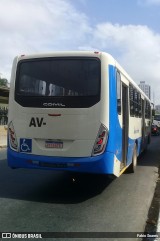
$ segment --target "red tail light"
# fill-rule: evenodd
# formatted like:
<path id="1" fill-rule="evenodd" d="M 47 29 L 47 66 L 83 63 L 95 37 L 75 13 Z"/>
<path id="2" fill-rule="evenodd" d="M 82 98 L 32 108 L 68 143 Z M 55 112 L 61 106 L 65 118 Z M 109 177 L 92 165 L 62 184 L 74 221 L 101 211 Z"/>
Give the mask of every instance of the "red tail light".
<path id="1" fill-rule="evenodd" d="M 92 156 L 94 156 L 102 154 L 105 150 L 106 144 L 107 144 L 108 136 L 108 131 L 106 127 L 102 125 L 101 126 L 99 132 L 94 145 L 92 153 Z"/>
<path id="2" fill-rule="evenodd" d="M 8 131 L 9 143 L 10 147 L 11 147 L 15 150 L 19 149 L 18 148 L 17 140 L 15 132 L 14 127 L 12 122 L 11 121 L 8 127 Z"/>

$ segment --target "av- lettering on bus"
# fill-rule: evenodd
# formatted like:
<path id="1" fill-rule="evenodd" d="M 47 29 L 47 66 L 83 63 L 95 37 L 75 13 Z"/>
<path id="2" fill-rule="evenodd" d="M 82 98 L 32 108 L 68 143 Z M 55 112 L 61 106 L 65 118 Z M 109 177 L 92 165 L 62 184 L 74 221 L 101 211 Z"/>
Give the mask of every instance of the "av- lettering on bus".
<path id="1" fill-rule="evenodd" d="M 137 157 L 147 146 L 150 141 L 151 129 L 151 104 L 149 99 L 111 55 L 103 52 L 77 51 L 78 52 L 56 52 L 48 54 L 30 55 L 23 55 L 15 58 L 13 63 L 10 86 L 9 109 L 8 136 L 8 165 L 13 168 L 34 168 L 56 170 L 64 170 L 85 173 L 112 174 L 119 177 L 127 168 L 129 172 L 134 172 L 137 164 Z"/>

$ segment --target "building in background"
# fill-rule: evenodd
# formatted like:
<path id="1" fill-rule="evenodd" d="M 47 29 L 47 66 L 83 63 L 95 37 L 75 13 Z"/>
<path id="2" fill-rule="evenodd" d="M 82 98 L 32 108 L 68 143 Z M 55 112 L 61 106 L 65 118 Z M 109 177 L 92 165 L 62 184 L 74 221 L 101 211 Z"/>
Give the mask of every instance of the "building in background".
<path id="1" fill-rule="evenodd" d="M 160 114 L 160 105 L 156 105 L 155 108 L 156 113 Z"/>
<path id="2" fill-rule="evenodd" d="M 151 99 L 151 89 L 150 85 L 145 84 L 145 81 L 140 81 L 140 84 L 138 85 L 147 96 Z"/>

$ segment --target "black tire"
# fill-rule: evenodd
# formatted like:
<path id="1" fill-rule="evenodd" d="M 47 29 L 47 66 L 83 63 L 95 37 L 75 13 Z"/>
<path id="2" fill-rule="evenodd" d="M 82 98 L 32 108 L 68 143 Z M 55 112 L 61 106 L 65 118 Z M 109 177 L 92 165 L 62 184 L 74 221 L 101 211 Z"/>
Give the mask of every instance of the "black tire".
<path id="1" fill-rule="evenodd" d="M 136 168 L 137 164 L 137 147 L 135 143 L 133 151 L 132 162 L 128 168 L 127 171 L 129 173 L 135 173 Z"/>

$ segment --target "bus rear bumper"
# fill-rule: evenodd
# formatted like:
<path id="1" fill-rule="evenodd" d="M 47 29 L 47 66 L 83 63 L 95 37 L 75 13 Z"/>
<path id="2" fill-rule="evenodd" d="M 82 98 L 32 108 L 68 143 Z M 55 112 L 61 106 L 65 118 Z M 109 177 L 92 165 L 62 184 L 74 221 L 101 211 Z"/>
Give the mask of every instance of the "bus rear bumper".
<path id="1" fill-rule="evenodd" d="M 75 157 L 55 157 L 43 156 L 28 154 L 16 152 L 8 148 L 7 152 L 8 166 L 12 168 L 29 168 L 36 169 L 57 170 L 61 170 L 79 172 L 90 173 L 109 174 L 113 174 L 114 166 L 114 154 L 109 152 L 105 152 L 104 154 L 94 157 L 83 157 L 79 158 Z"/>

